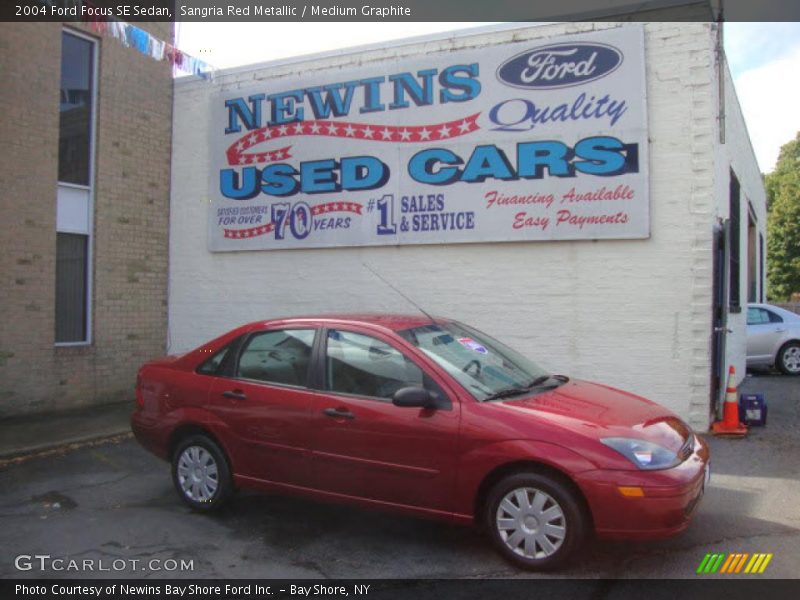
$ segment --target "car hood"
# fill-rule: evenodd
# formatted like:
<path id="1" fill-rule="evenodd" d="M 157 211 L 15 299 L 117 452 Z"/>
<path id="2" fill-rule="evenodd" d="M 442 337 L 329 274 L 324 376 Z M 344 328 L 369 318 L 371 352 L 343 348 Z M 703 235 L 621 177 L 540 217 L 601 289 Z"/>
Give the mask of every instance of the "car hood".
<path id="1" fill-rule="evenodd" d="M 677 453 L 684 447 L 692 434 L 691 429 L 671 411 L 647 399 L 604 385 L 578 380 L 572 380 L 558 388 L 528 397 L 512 398 L 497 402 L 503 409 L 533 418 L 540 422 L 544 419 L 558 426 L 588 437 L 599 439 L 611 437 L 631 437 L 656 443 Z"/>

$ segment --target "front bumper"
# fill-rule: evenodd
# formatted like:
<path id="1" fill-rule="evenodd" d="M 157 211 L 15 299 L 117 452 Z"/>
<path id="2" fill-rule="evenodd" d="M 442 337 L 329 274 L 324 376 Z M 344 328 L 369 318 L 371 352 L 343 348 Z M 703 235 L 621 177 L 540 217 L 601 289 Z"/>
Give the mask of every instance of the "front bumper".
<path id="1" fill-rule="evenodd" d="M 708 447 L 703 440 L 696 436 L 693 453 L 681 464 L 671 469 L 656 471 L 624 471 L 598 470 L 585 472 L 576 476 L 576 481 L 586 497 L 591 511 L 597 535 L 602 538 L 629 539 L 652 539 L 668 537 L 683 531 L 687 526 L 703 495 L 709 455 Z M 641 488 L 645 494 L 640 497 L 625 496 L 619 491 L 620 486 Z"/>

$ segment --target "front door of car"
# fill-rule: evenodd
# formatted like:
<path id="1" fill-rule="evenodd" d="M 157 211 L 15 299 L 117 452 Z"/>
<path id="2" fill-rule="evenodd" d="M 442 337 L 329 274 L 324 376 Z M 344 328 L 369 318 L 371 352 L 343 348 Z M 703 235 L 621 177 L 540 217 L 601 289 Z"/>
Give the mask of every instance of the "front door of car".
<path id="1" fill-rule="evenodd" d="M 242 342 L 241 347 L 225 376 L 215 378 L 209 397 L 209 407 L 228 427 L 233 447 L 236 474 L 261 480 L 309 487 L 313 485 L 310 463 L 309 434 L 313 393 L 308 387 L 312 352 L 315 334 L 315 329 L 281 329 L 255 332 Z"/>
<path id="2" fill-rule="evenodd" d="M 397 504 L 449 511 L 455 478 L 459 422 L 459 404 L 444 388 L 445 383 L 435 373 L 427 372 L 402 352 L 387 337 L 338 329 L 325 331 L 319 364 L 324 372 L 323 383 L 324 391 L 316 397 L 313 408 L 314 428 L 312 455 L 317 485 L 323 491 Z M 399 407 L 392 404 L 392 396 L 398 389 L 411 386 L 425 387 L 439 395 L 443 403 L 440 409 Z"/>

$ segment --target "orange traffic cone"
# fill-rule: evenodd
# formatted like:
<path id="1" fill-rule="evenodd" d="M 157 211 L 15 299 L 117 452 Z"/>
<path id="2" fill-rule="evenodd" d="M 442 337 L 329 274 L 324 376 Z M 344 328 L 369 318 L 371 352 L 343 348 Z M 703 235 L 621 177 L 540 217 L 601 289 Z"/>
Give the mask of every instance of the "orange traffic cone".
<path id="1" fill-rule="evenodd" d="M 738 396 L 735 384 L 735 367 L 730 365 L 725 399 L 724 403 L 723 420 L 712 423 L 712 432 L 716 435 L 744 436 L 748 430 L 746 425 L 740 423 L 738 409 Z"/>

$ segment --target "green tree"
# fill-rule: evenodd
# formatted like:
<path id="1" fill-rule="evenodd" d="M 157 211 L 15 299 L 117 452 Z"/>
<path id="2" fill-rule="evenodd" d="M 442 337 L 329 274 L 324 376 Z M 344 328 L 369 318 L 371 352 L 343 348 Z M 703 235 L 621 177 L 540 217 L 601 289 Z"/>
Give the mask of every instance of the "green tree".
<path id="1" fill-rule="evenodd" d="M 768 258 L 767 273 L 769 299 L 776 301 L 788 300 L 793 293 L 800 292 L 800 131 L 795 139 L 782 146 L 775 170 L 766 176 L 765 181 L 768 200 L 768 223 L 767 227 L 768 239 Z"/>

